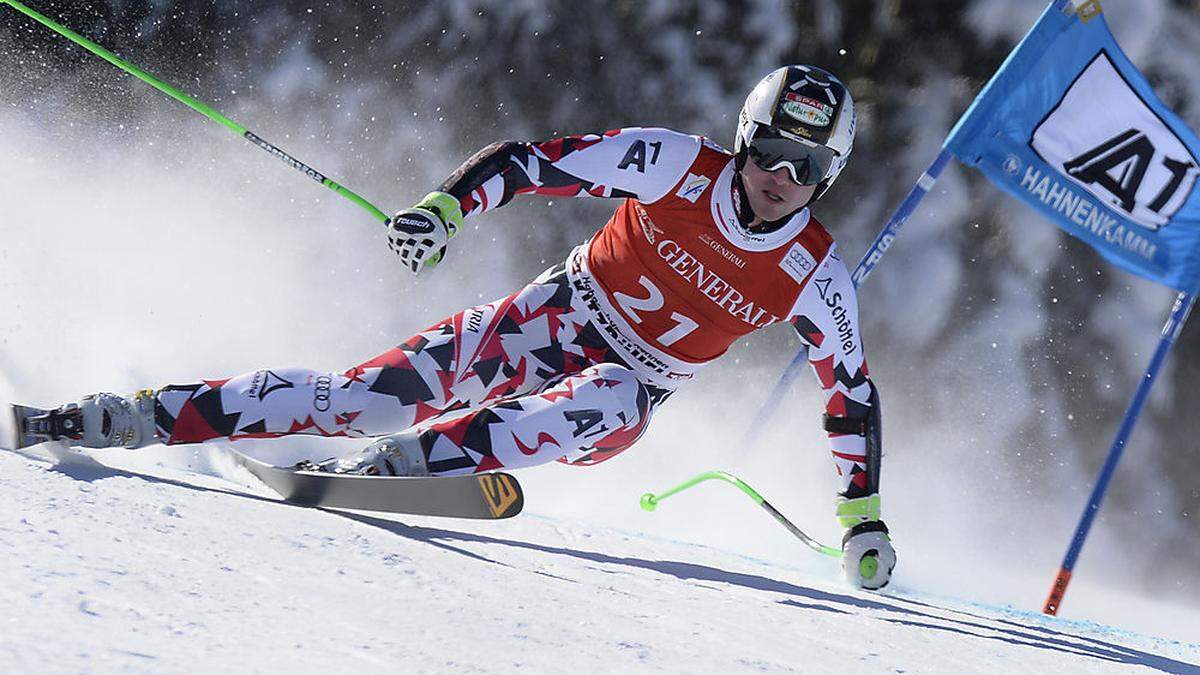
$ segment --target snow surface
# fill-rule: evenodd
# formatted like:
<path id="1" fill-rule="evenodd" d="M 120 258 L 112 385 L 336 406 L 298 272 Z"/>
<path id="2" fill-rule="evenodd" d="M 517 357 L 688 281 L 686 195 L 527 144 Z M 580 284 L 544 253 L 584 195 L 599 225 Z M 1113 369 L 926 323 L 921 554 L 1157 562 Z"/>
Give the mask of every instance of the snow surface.
<path id="1" fill-rule="evenodd" d="M 740 555 L 724 550 L 538 514 L 544 500 L 529 490 L 527 513 L 509 521 L 485 522 L 327 511 L 286 505 L 228 461 L 219 446 L 162 454 L 109 451 L 101 464 L 80 460 L 56 464 L 0 452 L 0 489 L 7 507 L 0 516 L 0 626 L 0 672 L 410 672 L 803 672 L 807 673 L 1118 672 L 1200 673 L 1200 645 L 1144 636 L 1104 626 L 932 596 L 902 587 L 876 594 L 848 590 L 834 562 L 797 550 L 806 567 Z M 1195 627 L 1200 613 L 1191 612 L 1179 618 Z M 189 464 L 203 475 L 170 468 Z"/>

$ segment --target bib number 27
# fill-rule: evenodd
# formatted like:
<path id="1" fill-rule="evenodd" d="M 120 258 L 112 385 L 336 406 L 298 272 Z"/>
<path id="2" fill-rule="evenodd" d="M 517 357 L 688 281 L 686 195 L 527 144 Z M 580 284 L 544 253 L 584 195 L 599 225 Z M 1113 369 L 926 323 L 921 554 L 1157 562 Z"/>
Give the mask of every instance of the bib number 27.
<path id="1" fill-rule="evenodd" d="M 641 313 L 648 313 L 658 311 L 664 307 L 664 296 L 654 283 L 643 274 L 639 279 L 639 283 L 647 293 L 647 297 L 638 297 L 616 291 L 613 296 L 626 315 L 630 317 L 634 322 L 640 324 L 643 320 Z M 656 338 L 657 342 L 664 346 L 670 346 L 695 330 L 700 325 L 689 317 L 678 312 L 671 312 L 670 319 L 675 322 L 675 326 Z"/>

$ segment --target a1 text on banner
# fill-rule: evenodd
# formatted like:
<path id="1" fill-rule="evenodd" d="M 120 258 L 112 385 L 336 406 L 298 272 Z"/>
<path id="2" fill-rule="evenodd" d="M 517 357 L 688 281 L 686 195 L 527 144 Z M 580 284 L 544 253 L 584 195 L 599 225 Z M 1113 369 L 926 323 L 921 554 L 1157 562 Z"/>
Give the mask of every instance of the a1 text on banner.
<path id="1" fill-rule="evenodd" d="M 978 168 L 999 186 L 1048 215 L 1060 228 L 1090 244 L 1111 262 L 1131 272 L 1182 291 L 1194 291 L 1200 281 L 1200 190 L 1196 190 L 1200 168 L 1200 138 L 1155 96 L 1145 78 L 1118 47 L 1096 3 L 1086 2 L 1077 9 L 1067 0 L 1052 3 L 1027 36 L 1011 54 L 953 130 L 945 145 L 965 164 Z"/>

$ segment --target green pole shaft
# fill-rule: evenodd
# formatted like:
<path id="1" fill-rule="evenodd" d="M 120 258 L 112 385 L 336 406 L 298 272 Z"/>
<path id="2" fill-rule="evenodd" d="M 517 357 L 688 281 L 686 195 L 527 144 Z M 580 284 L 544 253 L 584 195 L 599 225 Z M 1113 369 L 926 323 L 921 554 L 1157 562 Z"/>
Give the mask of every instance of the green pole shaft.
<path id="1" fill-rule="evenodd" d="M 768 502 L 756 491 L 743 481 L 729 473 L 718 471 L 710 471 L 696 476 L 660 494 L 646 493 L 641 497 L 641 507 L 647 511 L 654 511 L 662 500 L 709 480 L 721 480 L 736 487 L 758 504 L 791 533 L 816 552 L 832 557 L 838 558 L 842 557 L 842 550 L 822 544 L 803 532 Z"/>
<path id="2" fill-rule="evenodd" d="M 0 2 L 10 6 L 124 71 L 136 77 L 212 120 L 224 126 L 248 141 L 268 152 L 323 185 L 358 205 L 380 221 L 388 223 L 390 217 L 365 199 L 280 149 L 204 103 L 166 83 L 136 66 L 121 59 L 100 45 L 59 24 L 16 0 L 0 0 Z"/>

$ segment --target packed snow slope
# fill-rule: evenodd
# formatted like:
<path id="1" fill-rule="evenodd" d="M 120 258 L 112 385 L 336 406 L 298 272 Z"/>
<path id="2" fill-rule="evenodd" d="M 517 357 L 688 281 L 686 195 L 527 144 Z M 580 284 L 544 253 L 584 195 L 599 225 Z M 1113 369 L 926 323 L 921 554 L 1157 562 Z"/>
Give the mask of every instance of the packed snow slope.
<path id="1" fill-rule="evenodd" d="M 803 672 L 807 673 L 1120 672 L 1200 673 L 1200 645 L 1130 633 L 1099 625 L 935 597 L 907 589 L 902 582 L 880 594 L 852 591 L 841 582 L 836 564 L 800 549 L 789 562 L 751 558 L 720 549 L 539 515 L 539 495 L 531 489 L 526 513 L 510 521 L 480 522 L 328 511 L 285 505 L 231 464 L 218 445 L 197 450 L 113 451 L 100 456 L 107 466 L 82 459 L 54 463 L 0 451 L 0 490 L 7 505 L 0 517 L 0 671 L 5 672 L 490 672 Z M 1175 615 L 1181 625 L 1200 626 L 1200 612 Z"/>

